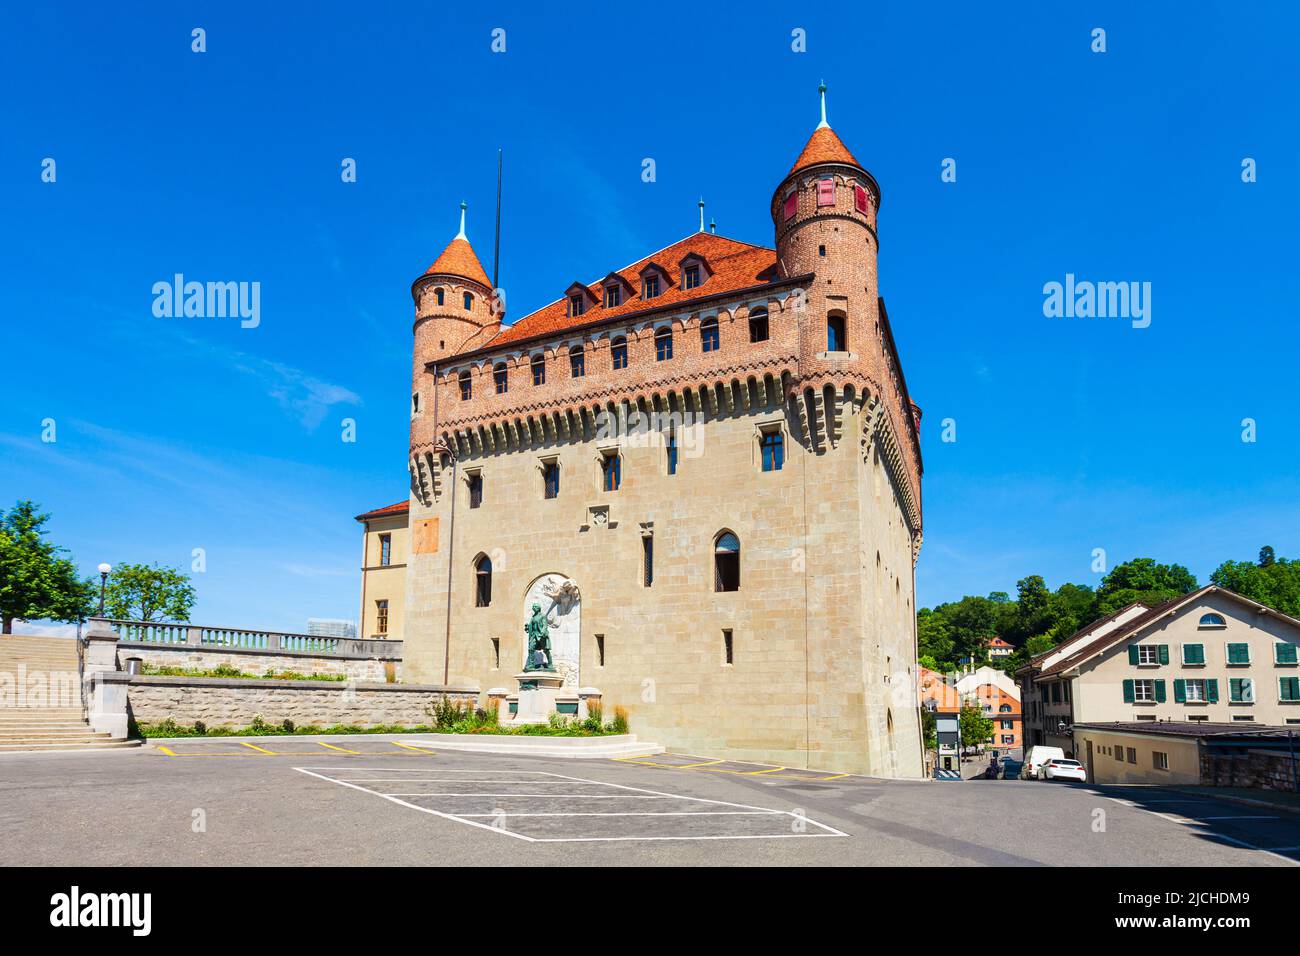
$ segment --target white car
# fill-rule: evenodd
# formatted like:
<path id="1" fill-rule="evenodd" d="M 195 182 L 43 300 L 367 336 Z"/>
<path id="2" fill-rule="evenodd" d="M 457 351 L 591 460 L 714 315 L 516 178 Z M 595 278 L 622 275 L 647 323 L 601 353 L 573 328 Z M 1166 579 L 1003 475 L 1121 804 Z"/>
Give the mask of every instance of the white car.
<path id="1" fill-rule="evenodd" d="M 1059 758 L 1054 758 L 1047 761 L 1042 768 L 1043 779 L 1047 780 L 1062 779 L 1086 782 L 1086 769 L 1078 760 Z"/>

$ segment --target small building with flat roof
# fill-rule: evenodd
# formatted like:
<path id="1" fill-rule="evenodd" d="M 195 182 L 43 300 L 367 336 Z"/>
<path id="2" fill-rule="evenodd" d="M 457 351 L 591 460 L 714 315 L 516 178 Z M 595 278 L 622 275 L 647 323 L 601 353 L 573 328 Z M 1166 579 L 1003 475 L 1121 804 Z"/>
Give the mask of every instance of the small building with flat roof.
<path id="1" fill-rule="evenodd" d="M 1294 726 L 1257 726 L 1244 729 L 1240 724 L 1179 721 L 1141 722 L 1126 721 L 1103 723 L 1076 723 L 1073 728 L 1076 755 L 1084 762 L 1090 783 L 1105 784 L 1192 785 L 1231 787 L 1252 787 L 1289 791 L 1296 790 L 1300 778 L 1300 734 Z"/>

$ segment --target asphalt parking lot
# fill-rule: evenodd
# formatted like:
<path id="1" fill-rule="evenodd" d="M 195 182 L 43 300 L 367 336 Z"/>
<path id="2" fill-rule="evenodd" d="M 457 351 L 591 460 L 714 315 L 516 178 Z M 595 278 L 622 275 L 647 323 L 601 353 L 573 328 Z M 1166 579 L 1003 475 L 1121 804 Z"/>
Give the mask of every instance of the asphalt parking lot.
<path id="1" fill-rule="evenodd" d="M 0 764 L 0 865 L 505 865 L 522 862 L 538 865 L 998 865 L 1293 866 L 1300 862 L 1300 815 L 1169 790 L 1000 781 L 891 781 L 682 755 L 614 761 L 438 752 L 436 739 L 370 738 L 247 738 L 186 741 L 117 752 L 1 755 Z"/>

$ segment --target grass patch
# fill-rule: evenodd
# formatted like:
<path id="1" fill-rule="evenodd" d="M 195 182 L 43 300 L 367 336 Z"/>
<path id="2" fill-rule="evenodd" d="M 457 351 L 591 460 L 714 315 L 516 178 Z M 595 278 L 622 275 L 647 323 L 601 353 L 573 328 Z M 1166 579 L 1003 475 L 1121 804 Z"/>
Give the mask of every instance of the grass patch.
<path id="1" fill-rule="evenodd" d="M 214 668 L 190 668 L 144 663 L 141 667 L 141 674 L 149 676 L 252 679 L 313 681 L 347 682 L 347 675 L 317 673 L 305 674 L 294 671 L 275 671 L 269 669 L 260 675 L 241 671 L 228 665 L 219 665 Z"/>
<path id="2" fill-rule="evenodd" d="M 597 706 L 591 706 L 587 719 L 555 714 L 544 724 L 502 727 L 496 708 L 482 709 L 444 699 L 427 708 L 432 723 L 412 726 L 391 725 L 363 726 L 340 724 L 325 726 L 296 724 L 289 719 L 274 724 L 257 715 L 246 728 L 210 727 L 200 720 L 188 726 L 169 719 L 153 724 L 132 724 L 132 734 L 147 738 L 247 737 L 293 735 L 405 734 L 413 733 L 436 734 L 476 734 L 565 737 L 588 737 L 624 734 L 628 732 L 626 710 L 615 707 L 614 718 L 608 723 L 604 723 L 602 710 Z"/>

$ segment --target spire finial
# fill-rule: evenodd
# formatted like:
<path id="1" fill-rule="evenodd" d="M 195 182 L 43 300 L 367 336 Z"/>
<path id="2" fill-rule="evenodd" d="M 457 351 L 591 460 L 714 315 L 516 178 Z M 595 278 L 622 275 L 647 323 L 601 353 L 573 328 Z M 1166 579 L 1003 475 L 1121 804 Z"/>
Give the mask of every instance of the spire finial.
<path id="1" fill-rule="evenodd" d="M 829 128 L 826 111 L 826 95 L 827 87 L 823 79 L 818 86 L 821 102 L 821 119 L 817 129 Z"/>
<path id="2" fill-rule="evenodd" d="M 701 196 L 698 203 L 700 215 L 698 232 L 702 233 L 705 231 L 704 214 L 705 203 Z"/>
<path id="3" fill-rule="evenodd" d="M 716 220 L 711 217 L 709 226 L 709 230 L 711 234 L 716 234 Z"/>
<path id="4" fill-rule="evenodd" d="M 460 222 L 460 228 L 456 238 L 463 239 L 467 239 L 465 228 L 465 223 L 467 204 L 464 200 L 460 204 L 461 215 Z"/>

